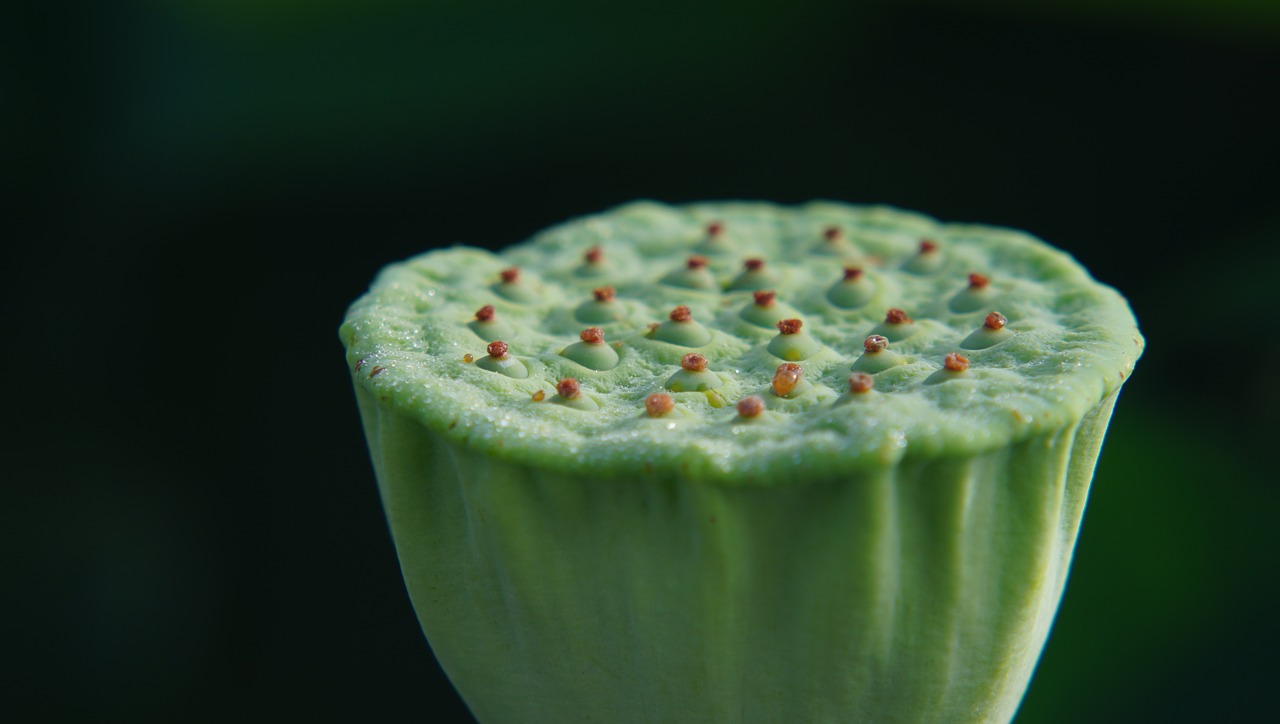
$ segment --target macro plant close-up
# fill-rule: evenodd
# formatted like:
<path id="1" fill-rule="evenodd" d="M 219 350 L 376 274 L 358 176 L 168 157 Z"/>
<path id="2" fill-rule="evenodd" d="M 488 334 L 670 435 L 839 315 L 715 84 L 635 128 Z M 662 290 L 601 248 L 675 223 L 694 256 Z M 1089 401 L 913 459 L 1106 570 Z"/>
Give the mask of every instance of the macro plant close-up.
<path id="1" fill-rule="evenodd" d="M 1117 395 L 1144 346 L 1127 303 L 1060 252 L 1017 231 L 949 224 L 891 209 L 816 202 L 796 209 L 749 203 L 700 204 L 684 208 L 638 203 L 551 229 L 499 255 L 465 246 L 432 252 L 386 268 L 340 329 L 368 442 L 408 590 L 436 656 L 478 719 L 484 722 L 643 721 L 1010 721 L 1022 697 L 1058 607 L 1098 454 Z"/>
<path id="2" fill-rule="evenodd" d="M 1036 724 L 1273 720 L 1279 642 L 1275 472 L 1280 248 L 1280 142 L 1272 110 L 1280 69 L 1280 3 L 1245 0 L 970 0 L 758 0 L 643 3 L 397 0 L 125 0 L 109 3 L 29 3 L 6 12 L 0 94 L 6 101 L 0 298 L 11 328 L 1 638 L 6 718 L 16 721 L 600 722 L 919 721 Z"/>

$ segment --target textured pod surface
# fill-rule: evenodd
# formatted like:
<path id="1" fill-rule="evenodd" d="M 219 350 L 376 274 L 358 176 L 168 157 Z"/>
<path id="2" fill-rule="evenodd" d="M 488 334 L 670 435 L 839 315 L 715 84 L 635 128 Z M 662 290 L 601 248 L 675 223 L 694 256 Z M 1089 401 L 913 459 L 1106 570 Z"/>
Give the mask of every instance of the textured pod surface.
<path id="1" fill-rule="evenodd" d="M 1142 349 L 1127 304 L 1063 254 L 1022 233 L 985 227 L 944 225 L 908 212 L 825 203 L 790 209 L 761 204 L 718 204 L 679 208 L 640 203 L 554 228 L 500 255 L 461 247 L 432 253 L 387 268 L 341 328 L 386 508 L 412 599 L 437 657 L 481 721 L 1002 721 L 1013 716 L 1057 609 L 1095 461 L 1116 394 Z M 759 289 L 737 289 L 744 259 L 767 260 L 773 302 L 795 311 L 808 341 L 794 390 L 776 396 L 777 336 L 796 337 L 742 319 Z M 603 284 L 610 285 L 607 331 L 618 364 L 593 371 L 561 355 L 581 333 L 581 311 Z M 874 372 L 874 391 L 851 395 L 850 368 L 895 310 L 909 310 L 910 333 L 888 343 L 897 364 Z M 505 342 L 528 376 L 517 379 L 471 363 L 491 343 L 475 329 L 476 310 L 489 306 L 511 335 Z M 872 297 L 855 309 L 833 303 L 827 290 L 849 278 L 850 262 L 874 280 Z M 947 362 L 997 307 L 1008 334 L 980 350 L 965 349 L 963 369 Z M 654 333 L 674 324 L 705 330 L 695 350 Z M 988 306 L 952 304 L 979 271 Z M 564 377 L 575 378 L 583 405 L 549 404 Z M 691 255 L 705 255 L 692 268 L 715 285 L 671 285 Z M 673 388 L 668 381 L 680 374 L 710 375 L 715 384 Z M 653 417 L 644 401 L 657 391 L 669 394 L 672 409 Z M 733 403 L 751 396 L 765 402 L 765 411 L 744 418 Z M 823 240 L 841 228 L 839 251 Z"/>

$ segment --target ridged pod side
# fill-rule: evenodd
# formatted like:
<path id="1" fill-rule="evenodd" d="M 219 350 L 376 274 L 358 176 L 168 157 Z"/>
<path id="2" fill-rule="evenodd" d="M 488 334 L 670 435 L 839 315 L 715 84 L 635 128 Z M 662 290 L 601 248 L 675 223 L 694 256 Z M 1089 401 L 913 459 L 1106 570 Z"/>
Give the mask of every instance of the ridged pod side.
<path id="1" fill-rule="evenodd" d="M 1009 721 L 1017 709 L 1060 600 L 1095 464 L 1116 396 L 1111 394 L 1076 425 L 977 455 L 906 459 L 850 478 L 813 480 L 777 487 L 730 486 L 635 472 L 632 478 L 597 479 L 550 473 L 476 454 L 436 434 L 355 386 L 385 507 L 411 598 L 434 652 L 480 722 L 662 722 Z"/>

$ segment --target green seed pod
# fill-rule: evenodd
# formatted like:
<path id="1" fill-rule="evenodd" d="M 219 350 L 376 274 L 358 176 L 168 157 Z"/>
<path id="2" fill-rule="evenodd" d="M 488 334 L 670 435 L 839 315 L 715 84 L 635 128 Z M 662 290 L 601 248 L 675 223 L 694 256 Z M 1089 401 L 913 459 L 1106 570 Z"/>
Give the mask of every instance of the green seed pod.
<path id="1" fill-rule="evenodd" d="M 782 360 L 793 361 L 806 360 L 821 351 L 822 345 L 811 337 L 803 328 L 803 322 L 799 319 L 783 319 L 776 324 L 780 333 L 770 341 L 767 348 L 770 354 Z"/>
<path id="2" fill-rule="evenodd" d="M 616 294 L 614 287 L 601 287 L 592 290 L 592 299 L 581 304 L 575 309 L 574 314 L 577 321 L 588 324 L 607 324 L 620 320 L 625 312 L 615 298 Z"/>
<path id="3" fill-rule="evenodd" d="M 616 350 L 604 342 L 604 334 L 602 330 L 596 327 L 589 327 L 581 332 L 579 342 L 570 345 L 561 352 L 561 356 L 573 361 L 591 370 L 600 371 L 612 369 L 618 364 L 619 356 Z"/>
<path id="4" fill-rule="evenodd" d="M 755 327 L 763 329 L 775 329 L 778 323 L 784 319 L 800 317 L 799 313 L 791 306 L 776 299 L 776 294 L 771 291 L 760 290 L 753 293 L 753 301 L 742 308 L 739 317 Z"/>
<path id="5" fill-rule="evenodd" d="M 822 240 L 811 248 L 812 253 L 817 255 L 837 257 L 847 261 L 860 257 L 858 251 L 846 236 L 843 230 L 837 226 L 827 226 L 822 233 Z"/>
<path id="6" fill-rule="evenodd" d="M 663 277 L 662 282 L 671 286 L 706 291 L 713 291 L 717 289 L 716 279 L 709 269 L 707 259 L 702 256 L 692 256 L 685 262 L 684 266 L 669 273 Z"/>
<path id="7" fill-rule="evenodd" d="M 488 355 L 475 360 L 476 367 L 517 379 L 523 379 L 528 377 L 528 370 L 520 360 L 508 354 L 508 346 L 505 342 L 498 340 L 489 344 L 487 349 Z"/>
<path id="8" fill-rule="evenodd" d="M 1014 333 L 1006 327 L 1008 321 L 1006 317 L 998 312 L 993 311 L 987 315 L 982 326 L 969 335 L 961 342 L 960 347 L 967 350 L 980 350 L 989 348 L 1012 337 Z"/>
<path id="9" fill-rule="evenodd" d="M 775 285 L 777 281 L 777 277 L 771 270 L 767 269 L 764 260 L 757 258 L 751 258 L 746 260 L 743 271 L 729 284 L 729 291 L 750 291 L 766 289 Z"/>
<path id="10" fill-rule="evenodd" d="M 871 334 L 885 337 L 889 342 L 899 342 L 913 335 L 917 331 L 914 322 L 904 310 L 897 308 L 890 308 L 886 314 L 885 319 L 872 330 Z"/>
<path id="11" fill-rule="evenodd" d="M 501 255 L 454 246 L 389 266 L 350 309 L 340 331 L 381 493 L 411 599 L 441 666 L 480 722 L 1009 721 L 1030 679 L 1063 591 L 1097 456 L 1121 385 L 1130 375 L 1144 345 L 1127 303 L 1066 255 L 1023 233 L 979 226 L 942 224 L 917 213 L 823 202 L 792 209 L 746 202 L 673 207 L 641 202 L 556 227 Z M 758 319 L 720 286 L 742 258 L 769 258 L 776 293 L 797 312 L 770 322 L 805 319 L 804 326 L 767 343 Z M 877 290 L 858 305 L 844 304 L 830 285 L 841 254 L 807 253 L 815 228 L 849 229 Z M 683 286 L 643 275 L 583 274 L 587 252 L 602 242 L 635 269 L 685 268 L 690 253 L 727 261 L 718 283 Z M 954 308 L 958 275 L 974 267 L 999 280 L 998 307 L 1017 329 L 975 330 L 979 309 Z M 495 303 L 518 336 L 519 360 L 501 348 L 469 365 L 461 353 L 477 347 L 473 311 Z M 567 333 L 599 323 L 623 350 L 611 367 L 591 368 L 564 348 Z M 580 319 L 581 303 L 605 281 L 624 285 L 625 303 L 609 323 Z M 913 311 L 918 321 L 886 321 L 878 351 L 851 349 L 874 322 L 868 313 L 892 305 Z M 494 283 L 494 273 L 518 264 L 528 277 Z M 647 332 L 675 304 L 684 310 Z M 925 260 L 920 238 L 938 240 Z M 721 232 L 705 234 L 709 218 L 722 222 Z"/>
<path id="12" fill-rule="evenodd" d="M 989 308 L 994 297 L 994 293 L 991 289 L 989 280 L 985 275 L 974 273 L 968 275 L 969 283 L 967 287 L 953 296 L 949 303 L 950 310 L 957 313 L 965 313 L 977 311 L 983 308 Z"/>

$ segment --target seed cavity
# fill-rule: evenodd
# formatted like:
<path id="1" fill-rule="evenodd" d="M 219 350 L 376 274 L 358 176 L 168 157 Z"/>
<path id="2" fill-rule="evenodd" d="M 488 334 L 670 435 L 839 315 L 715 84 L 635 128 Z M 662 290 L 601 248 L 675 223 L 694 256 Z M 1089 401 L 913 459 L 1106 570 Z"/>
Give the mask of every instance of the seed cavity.
<path id="1" fill-rule="evenodd" d="M 604 343 L 604 331 L 597 327 L 589 327 L 581 331 L 579 336 L 580 341 L 570 345 L 561 352 L 562 356 L 575 362 L 591 370 L 602 371 L 614 368 L 619 363 L 619 356 L 616 349 Z"/>
<path id="2" fill-rule="evenodd" d="M 949 307 L 952 312 L 960 314 L 972 312 L 984 308 L 988 308 L 994 292 L 990 287 L 990 279 L 985 275 L 975 272 L 968 275 L 968 285 L 953 296 L 949 303 Z"/>
<path id="3" fill-rule="evenodd" d="M 740 417 L 749 419 L 759 417 L 765 410 L 765 401 L 759 396 L 752 395 L 742 398 L 737 404 L 737 410 Z"/>
<path id="4" fill-rule="evenodd" d="M 981 327 L 969 334 L 960 344 L 961 349 L 972 350 L 986 349 L 996 345 L 1014 336 L 1014 332 L 1007 328 L 1008 320 L 1004 315 L 997 311 L 992 311 L 986 315 Z"/>
<path id="5" fill-rule="evenodd" d="M 704 355 L 696 353 L 690 353 L 683 356 L 681 360 L 681 369 L 674 373 L 665 383 L 666 389 L 676 392 L 706 391 L 720 387 L 723 383 L 719 376 L 707 370 L 708 360 Z"/>
<path id="6" fill-rule="evenodd" d="M 821 349 L 821 345 L 803 330 L 803 322 L 797 318 L 788 318 L 777 322 L 779 334 L 772 339 L 768 346 L 768 351 L 776 357 L 789 361 L 798 361 L 806 359 L 815 354 Z"/>
<path id="7" fill-rule="evenodd" d="M 475 366 L 488 371 L 498 373 L 514 379 L 525 379 L 528 375 L 527 369 L 521 361 L 509 354 L 509 345 L 501 340 L 496 340 L 487 345 L 487 356 L 475 360 Z"/>
<path id="8" fill-rule="evenodd" d="M 829 288 L 826 295 L 828 300 L 834 305 L 841 308 L 851 310 L 863 307 L 874 297 L 875 287 L 866 277 L 861 267 L 853 266 L 844 266 L 842 278 Z"/>
<path id="9" fill-rule="evenodd" d="M 672 412 L 675 404 L 673 399 L 670 395 L 663 393 L 652 393 L 645 398 L 644 404 L 648 417 L 657 418 Z"/>
<path id="10" fill-rule="evenodd" d="M 475 314 L 475 320 L 478 322 L 485 323 L 493 321 L 495 317 L 495 308 L 491 305 L 484 305 Z"/>
<path id="11" fill-rule="evenodd" d="M 931 239 L 922 239 L 919 243 L 917 253 L 901 266 L 906 272 L 918 275 L 924 275 L 934 273 L 940 269 L 944 261 L 943 255 L 937 242 Z"/>
<path id="12" fill-rule="evenodd" d="M 851 366 L 851 371 L 873 375 L 902 364 L 906 361 L 900 354 L 888 349 L 889 341 L 885 336 L 873 334 L 867 337 L 863 342 L 864 352 Z"/>
<path id="13" fill-rule="evenodd" d="M 914 323 L 906 311 L 899 308 L 891 308 L 887 311 L 884 321 L 872 330 L 872 334 L 885 337 L 891 342 L 898 342 L 911 336 L 916 330 Z"/>
<path id="14" fill-rule="evenodd" d="M 657 340 L 684 347 L 700 347 L 705 345 L 713 339 L 710 331 L 693 319 L 691 310 L 686 305 L 679 305 L 670 312 L 668 321 L 664 322 L 650 332 L 650 337 Z"/>

